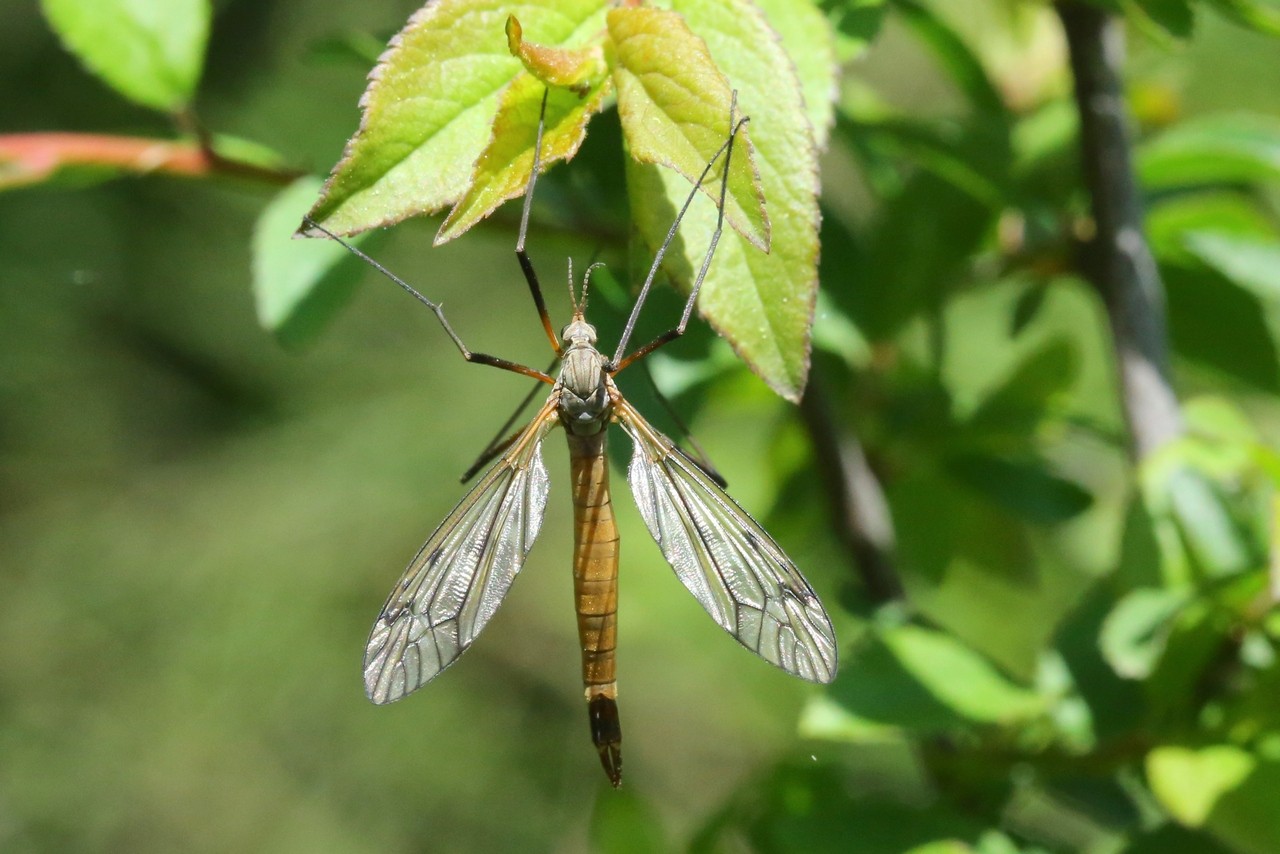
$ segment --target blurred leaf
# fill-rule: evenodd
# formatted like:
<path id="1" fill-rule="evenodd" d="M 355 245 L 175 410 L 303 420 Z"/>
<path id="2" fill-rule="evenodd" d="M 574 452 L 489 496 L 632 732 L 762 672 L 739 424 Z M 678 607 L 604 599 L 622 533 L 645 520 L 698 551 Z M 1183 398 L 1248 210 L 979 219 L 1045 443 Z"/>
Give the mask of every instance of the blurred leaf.
<path id="1" fill-rule="evenodd" d="M 1104 654 L 1100 640 L 1106 620 L 1110 618 L 1115 604 L 1114 588 L 1109 579 L 1098 581 L 1066 618 L 1056 634 L 1055 647 L 1061 654 L 1082 699 L 1087 704 L 1090 728 L 1093 738 L 1100 742 L 1126 737 L 1131 733 L 1135 721 L 1145 717 L 1145 700 L 1140 683 L 1130 679 L 1122 679 Z M 1134 507 L 1141 508 L 1140 502 L 1134 502 Z"/>
<path id="2" fill-rule="evenodd" d="M 751 116 L 751 137 L 758 155 L 756 162 L 770 214 L 774 238 L 770 254 L 763 254 L 735 232 L 725 230 L 699 299 L 699 311 L 768 385 L 787 399 L 797 400 L 806 382 L 809 365 L 809 341 L 817 283 L 817 156 L 796 72 L 764 18 L 753 5 L 734 0 L 701 3 L 683 0 L 672 5 L 684 14 L 690 29 L 705 40 L 713 60 L 738 90 L 741 114 Z M 627 173 L 633 223 L 651 255 L 658 248 L 689 191 L 687 182 L 668 171 L 627 161 Z M 692 204 L 664 262 L 664 271 L 686 288 L 701 265 L 716 218 L 715 204 L 700 195 Z"/>
<path id="3" fill-rule="evenodd" d="M 1117 602 L 1102 624 L 1098 642 L 1107 661 L 1117 674 L 1130 680 L 1139 680 L 1147 677 L 1164 651 L 1174 617 L 1187 601 L 1185 592 L 1160 588 L 1144 588 L 1130 591 Z"/>
<path id="4" fill-rule="evenodd" d="M 899 854 L 932 844 L 975 843 L 990 830 L 984 822 L 972 816 L 973 809 L 961 811 L 932 796 L 927 803 L 904 803 L 886 795 L 884 786 L 893 787 L 895 781 L 880 779 L 866 795 L 851 795 L 847 778 L 824 766 L 800 767 L 783 766 L 769 779 L 756 782 L 712 824 L 698 833 L 690 849 L 699 852 L 759 851 L 780 854 L 844 854 L 854 849 L 859 854 Z M 1004 854 L 998 848 L 992 854 Z M 946 847 L 934 850 L 957 850 Z"/>
<path id="5" fill-rule="evenodd" d="M 1280 37 L 1280 10 L 1262 0 L 1205 0 L 1206 3 L 1228 19 L 1258 32 L 1273 36 Z"/>
<path id="6" fill-rule="evenodd" d="M 1154 793 L 1178 821 L 1193 827 L 1204 826 L 1217 800 L 1223 795 L 1236 788 L 1252 773 L 1256 766 L 1256 759 L 1244 750 L 1226 745 L 1203 748 L 1199 750 L 1174 746 L 1158 748 L 1147 757 L 1146 769 Z"/>
<path id="7" fill-rule="evenodd" d="M 836 55 L 835 41 L 830 22 L 810 0 L 755 0 L 771 26 L 778 34 L 784 49 L 794 65 L 801 84 L 806 111 L 818 151 L 827 149 L 834 118 L 834 100 L 838 93 L 839 68 Z"/>
<path id="8" fill-rule="evenodd" d="M 375 65 L 386 47 L 386 40 L 364 31 L 354 30 L 315 39 L 307 45 L 306 59 L 317 64 L 350 64 L 365 68 Z"/>
<path id="9" fill-rule="evenodd" d="M 1038 283 L 1034 282 L 1025 287 L 1015 304 L 1010 320 L 1009 334 L 1012 338 L 1021 335 L 1040 313 L 1048 293 L 1048 288 Z"/>
<path id="10" fill-rule="evenodd" d="M 1222 183 L 1274 181 L 1280 178 L 1280 119 L 1256 114 L 1225 114 L 1197 118 L 1178 123 L 1139 147 L 1137 165 L 1140 180 L 1149 190 Z"/>
<path id="11" fill-rule="evenodd" d="M 1079 372 L 1080 358 L 1076 345 L 1064 336 L 1054 336 L 1030 353 L 1018 363 L 1008 377 L 985 397 L 965 422 L 965 429 L 987 438 L 994 436 L 1025 444 L 1032 439 L 1036 426 L 1050 414 L 1056 398 L 1065 394 L 1076 382 Z M 1033 292 L 1044 293 L 1044 287 L 1032 287 Z"/>
<path id="12" fill-rule="evenodd" d="M 631 158 L 641 164 L 659 164 L 674 170 L 690 182 L 696 181 L 728 137 L 732 88 L 700 37 L 690 30 L 685 17 L 673 11 L 645 7 L 612 9 L 608 17 L 619 113 Z M 730 166 L 725 218 L 733 228 L 762 251 L 770 250 L 770 224 L 751 139 L 758 122 L 739 137 Z M 720 171 L 716 170 L 701 185 L 708 198 L 719 199 Z M 743 103 L 737 116 L 754 116 Z M 721 14 L 733 4 L 725 2 Z"/>
<path id="13" fill-rule="evenodd" d="M 1167 292 L 1169 325 L 1174 351 L 1178 356 L 1195 361 L 1231 375 L 1267 392 L 1280 392 L 1280 351 L 1266 320 L 1266 312 L 1256 296 L 1210 269 L 1164 264 L 1161 269 Z"/>
<path id="14" fill-rule="evenodd" d="M 1241 237 L 1215 232 L 1198 231 L 1187 233 L 1184 238 L 1188 249 L 1197 257 L 1236 284 L 1272 306 L 1280 306 L 1280 241 Z"/>
<path id="15" fill-rule="evenodd" d="M 1148 726 L 1157 731 L 1181 731 L 1197 725 L 1206 702 L 1211 699 L 1212 686 L 1228 663 L 1221 658 L 1227 648 L 1228 616 L 1205 594 L 1188 599 L 1187 604 L 1175 615 L 1163 641 L 1164 649 L 1142 686 L 1149 713 Z"/>
<path id="16" fill-rule="evenodd" d="M 974 153 L 957 133 L 955 128 L 937 129 L 916 121 L 887 119 L 850 132 L 875 136 L 875 142 L 888 152 L 909 159 L 914 166 L 931 173 L 984 204 L 997 207 L 1004 204 L 1004 194 L 995 179 L 1003 177 L 1003 169 L 992 169 L 993 164 L 986 157 L 974 157 Z"/>
<path id="17" fill-rule="evenodd" d="M 1192 33 L 1194 25 L 1193 10 L 1189 0 L 1133 0 L 1139 8 L 1152 20 L 1173 35 L 1183 38 L 1189 37 Z"/>
<path id="18" fill-rule="evenodd" d="M 1196 854 L 1234 854 L 1233 850 L 1226 847 L 1209 835 L 1171 823 L 1166 823 L 1151 831 L 1142 833 L 1127 840 L 1124 848 L 1125 854 L 1170 854 L 1170 852 L 1196 852 Z"/>
<path id="19" fill-rule="evenodd" d="M 879 629 L 871 641 L 846 659 L 828 697 L 858 719 L 875 724 L 924 732 L 948 731 L 970 724 L 1010 725 L 1043 714 L 1047 702 L 1035 692 L 1012 683 L 976 651 L 946 633 L 911 625 Z M 842 730 L 834 729 L 829 734 L 837 734 Z"/>
<path id="20" fill-rule="evenodd" d="M 309 176 L 298 180 L 276 196 L 263 210 L 255 224 L 252 251 L 253 286 L 259 323 L 286 343 L 299 345 L 314 336 L 348 300 L 365 265 L 332 240 L 302 240 L 293 238 L 293 231 L 321 184 L 319 179 Z M 360 244 L 365 235 L 353 241 Z"/>
<path id="21" fill-rule="evenodd" d="M 861 55 L 878 34 L 882 25 L 887 7 L 885 0 L 819 0 L 819 6 L 826 15 L 835 31 L 837 52 L 840 62 L 845 63 Z"/>
<path id="22" fill-rule="evenodd" d="M 611 790 L 600 786 L 591 817 L 591 851 L 603 854 L 659 854 L 672 849 L 655 808 L 629 789 Z"/>
<path id="23" fill-rule="evenodd" d="M 546 111 L 540 158 L 540 172 L 558 160 L 569 160 L 575 155 L 585 137 L 587 122 L 599 109 L 608 89 L 608 79 L 601 77 L 587 94 L 580 95 L 567 88 L 549 87 L 531 74 L 525 73 L 517 76 L 502 93 L 490 141 L 476 162 L 470 185 L 443 223 L 434 241 L 437 246 L 460 236 L 506 201 L 523 195 L 528 187 L 533 164 L 543 97 L 546 92 Z"/>
<path id="24" fill-rule="evenodd" d="M 952 454 L 945 462 L 946 471 L 958 481 L 1015 516 L 1037 524 L 1051 525 L 1065 522 L 1087 509 L 1092 503 L 1092 496 L 1080 486 L 1050 472 L 1045 462 L 1036 458 L 1011 459 L 983 453 Z"/>
<path id="25" fill-rule="evenodd" d="M 1041 655 L 1058 625 L 1090 583 L 1088 578 L 1072 567 L 1054 560 L 1050 553 L 1038 547 L 1028 527 L 991 502 L 975 500 L 969 489 L 939 471 L 923 471 L 897 477 L 886 485 L 896 529 L 917 533 L 899 539 L 899 563 L 910 600 L 925 616 L 999 664 L 1003 670 L 1029 682 L 1034 677 Z"/>
<path id="26" fill-rule="evenodd" d="M 1006 206 L 1012 155 L 1010 139 L 1011 120 L 999 94 L 974 53 L 940 18 L 914 0 L 901 0 L 892 6 L 938 59 L 971 104 L 972 115 L 962 123 L 930 126 L 914 121 L 886 120 L 881 110 L 858 116 L 856 105 L 844 104 L 837 128 L 873 175 L 891 163 L 887 158 L 905 154 L 913 171 L 905 183 L 879 187 L 886 196 L 866 241 L 867 251 L 859 266 L 845 276 L 849 284 L 833 293 L 867 337 L 877 341 L 892 335 L 911 317 L 940 303 L 994 223 L 996 214 Z"/>
<path id="27" fill-rule="evenodd" d="M 1168 459 L 1154 465 L 1162 468 L 1167 465 L 1163 478 L 1157 474 L 1144 474 L 1144 493 L 1154 514 L 1161 515 L 1172 521 L 1197 568 L 1209 578 L 1241 572 L 1255 563 L 1248 547 L 1248 537 L 1234 518 L 1221 490 L 1213 481 L 1198 469 L 1178 464 L 1182 446 L 1174 444 L 1161 449 L 1161 455 L 1168 455 Z"/>
<path id="28" fill-rule="evenodd" d="M 510 55 L 502 26 L 511 5 L 497 0 L 443 0 L 423 6 L 394 39 L 371 76 L 371 82 L 362 99 L 363 121 L 329 178 L 309 216 L 336 233 L 349 234 L 394 223 L 414 215 L 436 211 L 458 200 L 471 184 L 473 166 L 489 143 L 503 90 L 524 69 L 519 59 Z M 522 25 L 542 44 L 576 48 L 598 38 L 604 26 L 605 0 L 539 0 L 521 5 Z"/>
<path id="29" fill-rule="evenodd" d="M 914 316 L 939 302 L 967 265 L 967 260 L 995 221 L 992 209 L 934 174 L 922 173 L 911 180 L 905 189 L 882 205 L 866 239 L 866 253 L 858 266 L 830 284 L 830 292 L 872 342 L 889 338 Z"/>
<path id="30" fill-rule="evenodd" d="M 505 30 L 510 52 L 519 58 L 529 73 L 547 86 L 564 87 L 584 98 L 592 89 L 600 86 L 608 70 L 604 60 L 603 44 L 594 44 L 580 49 L 567 49 L 544 46 L 523 39 L 523 29 L 515 15 L 508 15 Z"/>
<path id="31" fill-rule="evenodd" d="M 1149 211 L 1146 218 L 1146 231 L 1153 251 L 1160 261 L 1187 265 L 1195 258 L 1186 243 L 1186 237 L 1192 233 L 1207 232 L 1224 236 L 1265 238 L 1275 234 L 1275 227 L 1261 211 L 1256 201 L 1239 192 L 1211 190 L 1181 194 L 1159 200 Z"/>
<path id="32" fill-rule="evenodd" d="M 199 81 L 204 57 L 211 13 L 209 0 L 40 0 L 44 13 L 66 48 L 80 59 L 87 68 L 119 93 L 144 106 L 168 112 L 178 112 L 192 99 Z"/>
<path id="33" fill-rule="evenodd" d="M 1007 121 L 1008 114 L 999 91 L 987 75 L 981 61 L 958 34 L 927 7 L 913 0 L 894 0 L 894 10 L 938 58 L 943 68 L 965 95 L 976 112 Z"/>
<path id="34" fill-rule="evenodd" d="M 1202 828 L 1238 851 L 1269 854 L 1280 849 L 1280 823 L 1276 820 L 1275 793 L 1280 790 L 1280 763 L 1262 759 L 1236 746 L 1218 745 L 1196 749 L 1172 746 L 1157 748 L 1147 758 L 1146 771 L 1152 790 L 1161 804 L 1178 822 L 1193 828 Z"/>

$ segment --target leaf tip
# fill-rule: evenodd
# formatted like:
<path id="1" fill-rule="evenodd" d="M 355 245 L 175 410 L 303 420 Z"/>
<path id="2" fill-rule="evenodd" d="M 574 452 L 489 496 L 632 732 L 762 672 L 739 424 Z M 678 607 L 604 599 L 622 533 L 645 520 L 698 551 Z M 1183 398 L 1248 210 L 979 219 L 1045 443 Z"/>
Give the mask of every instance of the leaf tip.
<path id="1" fill-rule="evenodd" d="M 522 33 L 522 27 L 518 20 L 514 14 L 509 14 L 505 26 L 508 48 L 513 57 L 521 58 Z"/>

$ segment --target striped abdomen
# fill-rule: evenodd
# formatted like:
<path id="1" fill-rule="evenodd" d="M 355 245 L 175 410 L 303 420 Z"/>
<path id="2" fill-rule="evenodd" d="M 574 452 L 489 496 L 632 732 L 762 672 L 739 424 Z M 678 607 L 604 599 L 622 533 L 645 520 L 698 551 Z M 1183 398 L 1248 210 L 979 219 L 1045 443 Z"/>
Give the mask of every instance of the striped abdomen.
<path id="1" fill-rule="evenodd" d="M 610 495 L 605 441 L 606 431 L 588 436 L 578 436 L 568 432 L 574 513 L 574 593 L 582 655 L 583 678 L 593 738 L 605 769 L 613 785 L 619 785 L 621 777 L 620 741 L 621 737 L 617 709 L 616 656 L 619 542 Z"/>

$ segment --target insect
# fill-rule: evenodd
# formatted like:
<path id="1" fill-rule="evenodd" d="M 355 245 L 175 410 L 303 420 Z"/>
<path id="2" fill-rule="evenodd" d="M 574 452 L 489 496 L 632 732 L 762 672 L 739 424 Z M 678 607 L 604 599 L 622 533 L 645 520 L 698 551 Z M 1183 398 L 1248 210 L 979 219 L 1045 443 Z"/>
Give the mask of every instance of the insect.
<path id="1" fill-rule="evenodd" d="M 810 585 L 774 540 L 703 469 L 636 411 L 620 392 L 613 378 L 628 366 L 684 334 L 722 232 L 727 178 L 736 139 L 747 118 L 735 118 L 736 97 L 725 141 L 705 167 L 655 257 L 612 358 L 598 351 L 596 333 L 585 317 L 591 266 L 583 276 L 580 298 L 573 294 L 572 264 L 569 275 L 574 315 L 558 336 L 554 333 L 534 268 L 524 247 L 531 201 L 539 170 L 544 121 L 539 123 L 516 251 L 547 336 L 561 365 L 558 376 L 467 349 L 438 306 L 360 251 L 308 219 L 303 224 L 339 241 L 431 309 L 466 360 L 524 374 L 551 386 L 550 394 L 530 422 L 509 439 L 489 448 L 497 459 L 418 551 L 387 599 L 371 631 L 363 660 L 367 696 L 376 704 L 391 703 L 420 688 L 449 666 L 470 646 L 506 596 L 541 527 L 550 484 L 541 454 L 543 439 L 556 425 L 564 428 L 569 447 L 574 525 L 573 578 L 583 676 L 592 739 L 611 784 L 621 785 L 621 730 L 617 706 L 616 658 L 619 543 L 610 492 L 606 444 L 607 426 L 616 422 L 635 444 L 627 475 L 643 520 L 679 579 L 718 624 L 752 652 L 788 672 L 812 682 L 829 683 L 836 673 L 836 643 L 830 620 Z M 723 158 L 716 227 L 677 326 L 627 355 L 627 346 L 641 308 L 664 257 L 694 196 Z"/>

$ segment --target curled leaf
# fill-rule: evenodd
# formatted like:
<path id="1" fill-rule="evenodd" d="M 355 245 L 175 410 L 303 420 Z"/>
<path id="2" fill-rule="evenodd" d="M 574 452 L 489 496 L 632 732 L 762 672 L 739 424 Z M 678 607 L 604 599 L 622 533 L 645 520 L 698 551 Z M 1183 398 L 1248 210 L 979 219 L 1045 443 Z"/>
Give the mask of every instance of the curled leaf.
<path id="1" fill-rule="evenodd" d="M 601 45 L 597 44 L 578 49 L 555 48 L 523 41 L 523 29 L 515 15 L 510 15 L 507 20 L 506 29 L 508 48 L 512 55 L 520 59 L 529 73 L 546 84 L 569 89 L 581 97 L 585 97 L 604 77 L 607 70 Z"/>
<path id="2" fill-rule="evenodd" d="M 438 245 L 459 236 L 491 213 L 505 201 L 523 195 L 530 179 L 542 100 L 546 92 L 546 118 L 539 165 L 543 170 L 554 161 L 571 159 L 583 142 L 589 117 L 597 112 L 608 89 L 608 78 L 601 78 L 586 97 L 579 97 L 572 90 L 548 86 L 532 74 L 522 73 L 504 90 L 489 144 L 477 160 L 469 189 L 446 218 L 434 242 Z"/>

